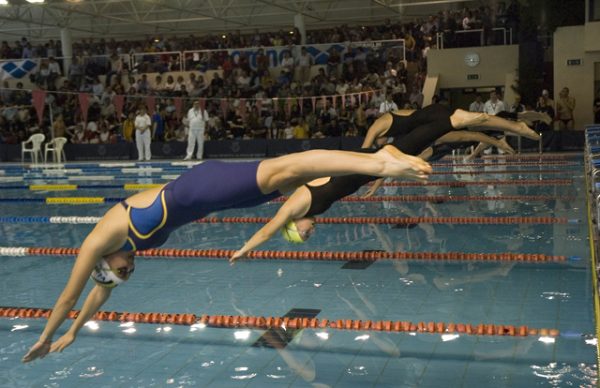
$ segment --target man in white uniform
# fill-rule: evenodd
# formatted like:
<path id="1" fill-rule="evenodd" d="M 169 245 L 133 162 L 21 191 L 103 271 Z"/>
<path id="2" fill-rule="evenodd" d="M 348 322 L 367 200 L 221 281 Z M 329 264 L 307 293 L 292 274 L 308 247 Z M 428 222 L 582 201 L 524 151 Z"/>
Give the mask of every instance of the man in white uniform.
<path id="1" fill-rule="evenodd" d="M 503 102 L 504 101 L 499 100 L 496 92 L 492 91 L 490 94 L 490 98 L 484 105 L 483 112 L 488 114 L 491 115 L 497 115 L 499 112 L 506 111 L 506 108 Z"/>
<path id="2" fill-rule="evenodd" d="M 203 153 L 204 136 L 206 124 L 209 120 L 209 116 L 207 110 L 200 109 L 198 101 L 195 101 L 191 109 L 188 111 L 187 116 L 189 127 L 188 137 L 187 154 L 184 160 L 190 160 L 192 157 L 196 142 L 198 146 L 197 153 L 197 159 L 202 159 Z"/>
<path id="3" fill-rule="evenodd" d="M 152 124 L 150 117 L 146 112 L 146 107 L 142 106 L 139 110 L 137 115 L 135 119 L 136 139 L 136 144 L 138 152 L 138 160 L 140 161 L 144 160 L 149 161 L 151 158 L 151 133 L 150 129 Z"/>

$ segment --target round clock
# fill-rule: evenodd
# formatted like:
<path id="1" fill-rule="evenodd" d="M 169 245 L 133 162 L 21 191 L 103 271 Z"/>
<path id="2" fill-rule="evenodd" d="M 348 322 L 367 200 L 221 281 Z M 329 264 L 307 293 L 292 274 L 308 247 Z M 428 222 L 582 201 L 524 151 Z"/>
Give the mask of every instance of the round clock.
<path id="1" fill-rule="evenodd" d="M 476 53 L 467 53 L 464 58 L 465 64 L 468 66 L 473 67 L 477 66 L 480 62 L 480 58 L 478 54 Z"/>

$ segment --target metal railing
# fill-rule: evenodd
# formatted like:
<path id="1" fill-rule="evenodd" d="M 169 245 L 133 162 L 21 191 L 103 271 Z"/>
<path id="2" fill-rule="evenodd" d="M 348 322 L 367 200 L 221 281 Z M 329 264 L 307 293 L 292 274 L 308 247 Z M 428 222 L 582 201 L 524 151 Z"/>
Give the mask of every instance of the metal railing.
<path id="1" fill-rule="evenodd" d="M 502 27 L 491 29 L 490 35 L 486 35 L 485 29 L 459 30 L 450 33 L 446 32 L 438 32 L 436 35 L 436 44 L 438 49 L 468 47 L 473 47 L 491 45 L 511 45 L 513 42 L 513 34 L 512 29 Z"/>
<path id="2" fill-rule="evenodd" d="M 344 55 L 351 49 L 362 49 L 367 52 L 376 51 L 384 62 L 392 56 L 398 60 L 404 61 L 406 57 L 404 39 L 397 40 L 389 40 L 367 41 L 287 46 L 273 46 L 204 50 L 169 51 L 163 52 L 131 52 L 127 54 L 119 54 L 123 67 L 131 72 L 135 70 L 139 73 L 178 71 L 205 70 L 216 69 L 222 65 L 227 57 L 235 63 L 243 53 L 247 57 L 250 67 L 256 68 L 256 61 L 259 51 L 263 50 L 269 59 L 270 67 L 279 67 L 286 52 L 294 59 L 304 46 L 313 58 L 314 64 L 326 64 L 329 57 L 329 53 L 333 48 L 340 53 L 340 63 L 344 62 Z M 84 66 L 95 64 L 108 72 L 111 55 L 77 55 Z M 11 59 L 0 59 L 0 64 L 4 62 L 16 62 L 28 59 L 39 63 L 43 58 L 15 58 Z M 70 61 L 73 57 L 55 57 L 57 61 L 62 64 L 65 60 Z M 208 63 L 208 68 L 197 69 L 201 63 Z M 65 75 L 68 74 L 68 69 L 64 69 Z"/>

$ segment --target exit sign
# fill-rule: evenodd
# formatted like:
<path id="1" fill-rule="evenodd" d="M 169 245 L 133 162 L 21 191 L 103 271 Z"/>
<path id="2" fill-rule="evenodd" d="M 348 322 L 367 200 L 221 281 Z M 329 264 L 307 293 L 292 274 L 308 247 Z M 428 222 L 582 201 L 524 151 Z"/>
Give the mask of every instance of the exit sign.
<path id="1" fill-rule="evenodd" d="M 567 66 L 578 66 L 582 64 L 582 59 L 568 59 L 567 62 Z"/>
<path id="2" fill-rule="evenodd" d="M 479 74 L 467 74 L 467 80 L 479 80 Z"/>

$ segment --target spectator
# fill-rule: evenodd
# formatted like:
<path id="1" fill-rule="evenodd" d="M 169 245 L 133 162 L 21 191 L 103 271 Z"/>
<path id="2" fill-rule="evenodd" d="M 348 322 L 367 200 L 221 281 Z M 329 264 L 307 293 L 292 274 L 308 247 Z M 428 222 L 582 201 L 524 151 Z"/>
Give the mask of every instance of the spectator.
<path id="1" fill-rule="evenodd" d="M 152 138 L 157 141 L 163 141 L 165 132 L 166 122 L 166 111 L 164 106 L 162 106 L 151 116 L 152 124 Z"/>
<path id="2" fill-rule="evenodd" d="M 281 63 L 281 66 L 283 70 L 288 77 L 290 81 L 294 78 L 294 60 L 290 55 L 289 51 L 284 51 L 283 56 Z"/>
<path id="3" fill-rule="evenodd" d="M 113 53 L 110 57 L 110 70 L 106 76 L 106 86 L 111 86 L 111 80 L 113 76 L 116 76 L 118 84 L 120 83 L 123 70 L 123 63 L 121 59 L 117 53 Z"/>
<path id="4" fill-rule="evenodd" d="M 132 142 L 133 140 L 133 135 L 135 127 L 135 117 L 133 112 L 129 112 L 127 117 L 122 126 L 122 131 L 123 139 L 128 142 Z"/>
<path id="5" fill-rule="evenodd" d="M 264 49 L 260 48 L 257 53 L 256 58 L 256 67 L 258 71 L 262 73 L 264 71 L 269 69 L 269 59 L 267 55 L 265 55 Z"/>
<path id="6" fill-rule="evenodd" d="M 498 96 L 496 91 L 492 91 L 490 94 L 490 98 L 484 105 L 484 107 L 483 112 L 488 114 L 490 115 L 494 115 L 498 114 L 498 113 L 506 110 L 503 101 L 499 100 Z"/>
<path id="7" fill-rule="evenodd" d="M 482 101 L 482 97 L 479 93 L 478 95 L 477 93 L 475 101 L 470 104 L 469 111 L 472 112 L 477 112 L 482 113 L 484 110 L 484 104 Z"/>
<path id="8" fill-rule="evenodd" d="M 74 128 L 72 134 L 71 132 L 70 142 L 74 144 L 83 144 L 88 143 L 83 125 L 84 124 L 77 124 Z"/>
<path id="9" fill-rule="evenodd" d="M 13 93 L 10 89 L 10 85 L 8 80 L 4 80 L 2 83 L 2 88 L 0 88 L 0 103 L 6 104 L 10 104 L 12 101 L 12 93 Z"/>
<path id="10" fill-rule="evenodd" d="M 309 136 L 309 130 L 308 125 L 303 121 L 305 120 L 301 117 L 300 116 L 297 120 L 297 124 L 294 126 L 293 131 L 293 138 L 298 139 L 307 139 Z"/>
<path id="11" fill-rule="evenodd" d="M 333 76 L 337 77 L 338 75 L 338 68 L 341 61 L 340 53 L 336 47 L 332 47 L 329 51 L 329 54 L 327 64 L 327 74 L 330 76 L 334 75 Z"/>
<path id="12" fill-rule="evenodd" d="M 188 137 L 188 142 L 185 160 L 191 160 L 195 146 L 197 145 L 197 159 L 201 160 L 203 155 L 203 149 L 206 124 L 209 120 L 208 112 L 204 109 L 201 109 L 198 101 L 194 101 L 192 108 L 188 111 L 187 116 L 189 128 Z"/>
<path id="13" fill-rule="evenodd" d="M 600 124 L 600 98 L 596 98 L 594 101 L 593 109 L 594 115 L 594 123 L 596 124 Z"/>
<path id="14" fill-rule="evenodd" d="M 542 90 L 542 97 L 544 100 L 544 106 L 548 106 L 552 107 L 553 111 L 555 110 L 555 104 L 554 100 L 551 99 L 549 95 L 549 91 L 547 89 L 543 89 L 545 90 Z M 538 105 L 540 100 L 538 98 Z M 550 116 L 553 117 L 555 116 Z"/>
<path id="15" fill-rule="evenodd" d="M 510 106 L 509 111 L 509 112 L 514 113 L 520 113 L 524 111 L 525 111 L 525 107 L 521 102 L 521 96 L 517 95 L 515 97 L 515 102 Z"/>
<path id="16" fill-rule="evenodd" d="M 53 138 L 61 137 L 65 137 L 67 132 L 67 129 L 65 124 L 64 119 L 62 114 L 60 114 L 56 116 L 52 125 L 52 134 Z"/>
<path id="17" fill-rule="evenodd" d="M 141 106 L 135 119 L 135 124 L 136 132 L 135 132 L 137 151 L 138 149 L 138 161 L 144 160 L 149 161 L 151 158 L 151 135 L 150 131 L 152 123 L 150 118 L 146 111 L 146 107 Z"/>
<path id="18" fill-rule="evenodd" d="M 43 89 L 47 89 L 47 81 L 49 77 L 50 73 L 48 60 L 44 59 L 42 59 L 40 63 L 35 77 L 35 81 L 34 81 L 39 88 Z"/>
<path id="19" fill-rule="evenodd" d="M 168 75 L 165 83 L 163 89 L 168 95 L 173 95 L 176 87 L 176 83 L 172 75 Z"/>
<path id="20" fill-rule="evenodd" d="M 83 82 L 84 72 L 83 66 L 81 65 L 80 60 L 78 56 L 73 56 L 71 63 L 69 66 L 69 81 L 73 86 L 77 90 L 81 89 L 81 86 Z"/>
<path id="21" fill-rule="evenodd" d="M 281 134 L 283 139 L 293 139 L 294 137 L 294 125 L 293 127 L 289 121 L 285 123 L 287 124 L 286 125 Z"/>
<path id="22" fill-rule="evenodd" d="M 409 101 L 414 109 L 418 109 L 422 108 L 423 104 L 424 96 L 418 84 L 414 84 L 411 92 L 409 96 Z"/>
<path id="23" fill-rule="evenodd" d="M 298 81 L 303 85 L 309 81 L 310 77 L 310 70 L 313 63 L 312 55 L 310 55 L 305 47 L 302 47 L 300 54 L 296 60 L 296 64 L 299 72 L 298 77 Z"/>
<path id="24" fill-rule="evenodd" d="M 92 87 L 92 91 L 93 95 L 99 99 L 101 98 L 101 97 L 104 92 L 104 86 L 101 82 L 99 78 L 100 77 L 95 77 L 94 80 Z"/>
<path id="25" fill-rule="evenodd" d="M 56 81 L 61 75 L 60 65 L 58 63 L 54 57 L 50 57 L 49 60 L 48 65 L 48 69 L 49 73 L 47 81 L 49 91 L 50 90 L 56 90 Z"/>
<path id="26" fill-rule="evenodd" d="M 556 115 L 560 130 L 574 130 L 574 110 L 576 103 L 574 98 L 569 96 L 569 89 L 566 87 L 564 87 L 559 94 L 559 99 L 556 104 Z"/>
<path id="27" fill-rule="evenodd" d="M 558 151 L 560 147 L 560 131 L 554 131 L 553 128 L 549 125 L 541 121 L 537 121 L 535 127 L 536 132 L 542 133 L 543 144 L 544 148 L 548 148 L 552 151 Z M 546 113 L 550 117 L 555 117 L 555 112 L 553 108 L 549 103 L 547 98 L 546 100 L 543 95 L 538 98 L 538 101 L 535 110 L 539 112 Z"/>
<path id="28" fill-rule="evenodd" d="M 157 75 L 155 78 L 154 83 L 151 87 L 151 89 L 150 91 L 154 94 L 161 94 L 164 89 L 164 84 L 161 75 Z"/>

